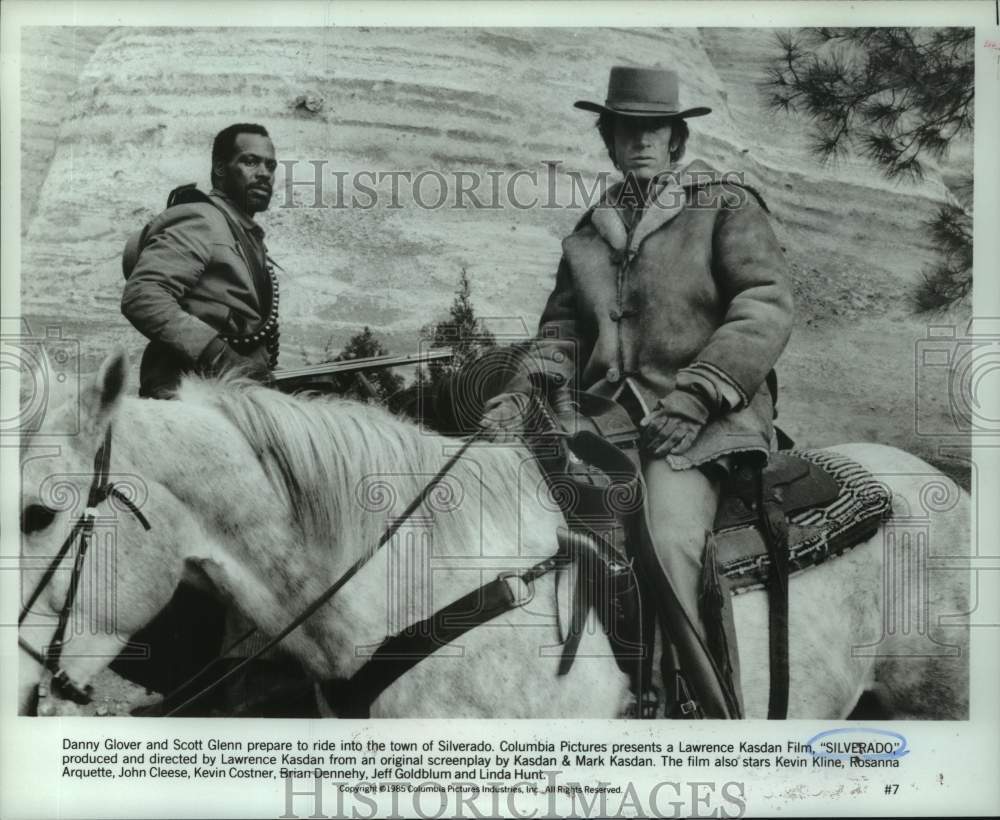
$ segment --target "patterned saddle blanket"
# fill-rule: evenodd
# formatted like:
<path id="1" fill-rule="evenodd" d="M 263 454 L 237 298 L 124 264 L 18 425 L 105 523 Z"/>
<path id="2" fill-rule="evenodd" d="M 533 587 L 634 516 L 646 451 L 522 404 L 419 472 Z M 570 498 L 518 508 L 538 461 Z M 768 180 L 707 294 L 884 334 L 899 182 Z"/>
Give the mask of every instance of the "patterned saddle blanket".
<path id="1" fill-rule="evenodd" d="M 833 452 L 803 450 L 772 455 L 772 461 L 779 480 L 768 483 L 765 471 L 765 494 L 781 503 L 789 524 L 789 572 L 795 574 L 842 553 L 875 534 L 882 520 L 891 513 L 891 492 L 856 461 Z M 768 579 L 770 564 L 766 546 L 755 521 L 756 513 L 741 501 L 738 495 L 728 494 L 724 493 L 715 532 L 719 570 L 734 592 L 743 592 L 762 587 Z"/>

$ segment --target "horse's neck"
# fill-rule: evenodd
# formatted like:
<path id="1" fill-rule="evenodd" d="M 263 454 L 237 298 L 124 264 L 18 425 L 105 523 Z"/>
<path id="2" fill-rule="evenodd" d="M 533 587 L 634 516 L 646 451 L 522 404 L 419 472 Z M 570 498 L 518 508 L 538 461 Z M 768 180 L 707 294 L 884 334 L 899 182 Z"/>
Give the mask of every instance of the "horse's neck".
<path id="1" fill-rule="evenodd" d="M 457 445 L 454 441 L 424 435 L 378 415 L 364 417 L 369 439 L 335 469 L 351 473 L 335 477 L 338 514 L 324 538 L 313 543 L 301 536 L 283 493 L 276 491 L 247 440 L 219 411 L 196 402 L 125 402 L 121 427 L 124 453 L 142 472 L 167 487 L 201 522 L 207 542 L 182 546 L 188 558 L 201 559 L 207 572 L 265 631 L 273 632 L 316 597 L 360 557 L 373 550 L 380 536 L 437 472 Z M 468 451 L 400 528 L 395 536 L 342 591 L 324 614 L 293 634 L 289 647 L 301 658 L 325 658 L 328 672 L 354 663 L 354 645 L 371 643 L 422 618 L 503 570 L 532 562 L 555 551 L 554 532 L 561 518 L 537 504 L 534 469 L 520 467 L 515 454 L 486 449 Z M 317 412 L 345 413 L 344 422 L 354 410 L 316 407 Z M 396 442 L 376 450 L 375 443 Z"/>
<path id="2" fill-rule="evenodd" d="M 179 559 L 210 562 L 206 569 L 216 569 L 213 579 L 218 582 L 234 561 L 244 568 L 231 582 L 245 585 L 254 571 L 264 578 L 283 558 L 287 545 L 286 510 L 280 505 L 255 455 L 240 434 L 216 410 L 192 402 L 131 400 L 123 402 L 115 433 L 113 458 L 122 459 L 145 479 L 162 485 L 184 505 L 203 537 L 175 543 Z M 267 543 L 272 545 L 265 555 L 254 555 Z M 237 595 L 238 589 L 227 589 L 228 594 Z M 281 578 L 289 573 L 283 569 Z"/>
<path id="3" fill-rule="evenodd" d="M 181 500 L 203 535 L 199 540 L 173 544 L 181 561 L 193 564 L 208 577 L 222 597 L 232 601 L 263 633 L 274 635 L 326 588 L 338 566 L 331 569 L 331 552 L 297 538 L 285 503 L 270 483 L 253 451 L 240 433 L 215 409 L 196 403 L 171 401 L 137 403 L 125 417 L 132 454 L 143 475 L 150 475 Z M 303 659 L 330 657 L 324 635 L 306 627 L 298 630 L 283 643 L 288 650 Z"/>
<path id="4" fill-rule="evenodd" d="M 375 508 L 366 510 L 364 500 L 347 506 L 353 520 L 343 522 L 346 531 L 330 533 L 328 541 L 312 544 L 298 536 L 285 499 L 274 487 L 245 437 L 216 408 L 196 402 L 127 400 L 123 403 L 115 430 L 114 458 L 124 468 L 162 486 L 179 499 L 192 518 L 200 537 L 172 543 L 180 561 L 194 561 L 218 588 L 263 625 L 286 622 L 293 611 L 318 594 L 375 544 L 386 520 L 400 511 L 396 506 L 383 512 Z M 391 488 L 402 506 L 413 478 L 407 475 L 404 464 L 395 463 L 393 471 L 355 462 L 356 475 L 343 477 L 342 486 L 360 496 L 377 490 L 395 473 L 408 486 Z"/>
<path id="5" fill-rule="evenodd" d="M 114 433 L 114 455 L 137 467 L 143 477 L 161 483 L 180 499 L 196 509 L 211 503 L 214 496 L 227 494 L 247 471 L 238 469 L 238 449 L 234 446 L 236 433 L 219 414 L 208 408 L 185 405 L 178 401 L 156 401 L 128 399 L 123 402 Z"/>

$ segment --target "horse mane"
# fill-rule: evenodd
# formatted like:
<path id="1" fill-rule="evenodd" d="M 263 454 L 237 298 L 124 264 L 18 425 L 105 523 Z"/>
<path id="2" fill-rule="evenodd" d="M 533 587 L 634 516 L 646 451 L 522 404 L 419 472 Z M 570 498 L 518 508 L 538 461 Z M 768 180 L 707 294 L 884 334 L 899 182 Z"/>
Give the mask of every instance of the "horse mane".
<path id="1" fill-rule="evenodd" d="M 425 431 L 377 406 L 350 400 L 313 395 L 287 395 L 245 379 L 208 380 L 194 377 L 185 379 L 178 391 L 180 401 L 212 406 L 234 425 L 249 443 L 273 486 L 287 499 L 295 527 L 312 543 L 327 542 L 343 531 L 362 544 L 372 547 L 391 515 L 397 514 L 422 491 L 431 476 L 439 472 L 458 441 Z M 474 482 L 486 509 L 516 521 L 519 494 L 513 489 L 520 484 L 522 493 L 534 494 L 536 482 L 516 482 L 517 471 L 526 457 L 520 448 L 476 447 L 474 465 L 458 463 L 449 474 L 449 479 Z M 455 494 L 441 485 L 441 495 Z"/>

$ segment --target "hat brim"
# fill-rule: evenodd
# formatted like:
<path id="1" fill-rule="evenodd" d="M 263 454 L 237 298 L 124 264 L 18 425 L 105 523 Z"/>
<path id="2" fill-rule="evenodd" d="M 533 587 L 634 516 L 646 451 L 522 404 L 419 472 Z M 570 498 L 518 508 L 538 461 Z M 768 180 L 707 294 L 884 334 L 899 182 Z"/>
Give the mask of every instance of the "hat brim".
<path id="1" fill-rule="evenodd" d="M 640 110 L 628 108 L 616 108 L 584 100 L 578 100 L 573 104 L 576 108 L 597 113 L 608 113 L 618 116 L 634 118 L 673 118 L 677 119 L 699 117 L 711 113 L 712 109 L 707 107 L 695 107 L 681 111 L 662 108 L 652 108 Z"/>

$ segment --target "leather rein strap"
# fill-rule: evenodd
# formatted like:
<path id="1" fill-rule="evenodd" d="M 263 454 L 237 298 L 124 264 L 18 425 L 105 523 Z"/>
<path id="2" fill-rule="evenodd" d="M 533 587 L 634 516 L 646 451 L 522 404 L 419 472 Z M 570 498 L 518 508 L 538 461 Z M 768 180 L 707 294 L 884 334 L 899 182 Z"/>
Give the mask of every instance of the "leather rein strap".
<path id="1" fill-rule="evenodd" d="M 789 567 L 788 544 L 788 524 L 780 505 L 766 496 L 762 471 L 758 471 L 755 480 L 760 527 L 771 563 L 771 568 L 766 585 L 768 595 L 770 684 L 768 710 L 768 719 L 786 720 L 788 708 L 790 681 L 789 656 L 789 600 L 788 585 Z"/>
<path id="2" fill-rule="evenodd" d="M 324 681 L 319 685 L 328 703 L 336 704 L 337 716 L 344 718 L 369 718 L 371 704 L 392 684 L 419 663 L 469 631 L 527 603 L 533 595 L 532 582 L 554 568 L 567 556 L 557 554 L 520 573 L 509 572 L 500 574 L 496 579 L 471 591 L 429 617 L 384 640 L 361 668 L 349 679 Z M 515 590 L 514 579 L 522 586 L 522 595 Z"/>
<path id="3" fill-rule="evenodd" d="M 93 477 L 88 493 L 87 506 L 84 512 L 77 520 L 20 612 L 18 624 L 22 624 L 44 590 L 51 582 L 57 570 L 74 544 L 78 544 L 66 597 L 58 616 L 57 626 L 49 645 L 44 653 L 39 652 L 19 636 L 19 647 L 52 674 L 52 681 L 61 695 L 79 704 L 88 704 L 92 697 L 92 687 L 77 685 L 60 665 L 68 624 L 79 588 L 83 565 L 92 537 L 98 506 L 112 496 L 124 504 L 148 532 L 151 526 L 143 513 L 108 479 L 111 451 L 112 429 L 109 423 L 104 439 L 95 456 Z"/>

